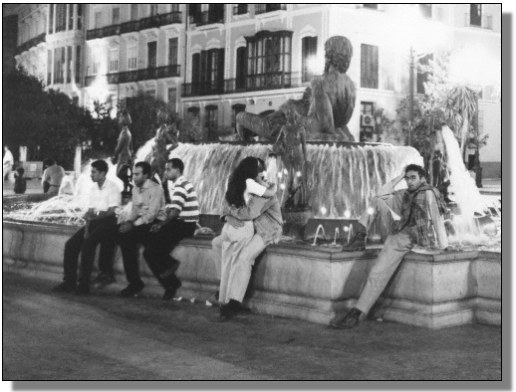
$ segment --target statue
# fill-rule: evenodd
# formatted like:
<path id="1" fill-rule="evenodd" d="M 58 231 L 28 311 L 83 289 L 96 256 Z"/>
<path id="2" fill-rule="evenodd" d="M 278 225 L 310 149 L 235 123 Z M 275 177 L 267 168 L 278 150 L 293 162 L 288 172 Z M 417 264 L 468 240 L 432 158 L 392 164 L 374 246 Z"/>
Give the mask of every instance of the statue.
<path id="1" fill-rule="evenodd" d="M 175 124 L 175 122 L 172 122 L 168 113 L 163 109 L 158 109 L 157 118 L 159 126 L 157 130 L 152 149 L 152 155 L 151 166 L 153 174 L 159 178 L 159 181 L 163 182 L 164 176 L 165 163 L 168 160 L 169 152 L 178 146 L 178 139 L 179 133 Z"/>
<path id="2" fill-rule="evenodd" d="M 123 197 L 130 197 L 132 188 L 131 184 L 133 156 L 132 135 L 129 129 L 129 127 L 132 123 L 131 117 L 125 109 L 119 119 L 119 125 L 121 129 L 118 139 L 117 144 L 112 162 L 117 165 L 116 173 L 117 177 L 121 179 L 124 185 L 122 193 Z"/>
<path id="3" fill-rule="evenodd" d="M 300 117 L 305 124 L 308 140 L 354 141 L 353 137 L 349 131 L 347 125 L 354 109 L 356 96 L 356 88 L 353 82 L 346 73 L 349 67 L 352 55 L 352 46 L 349 40 L 342 36 L 333 36 L 325 42 L 325 67 L 324 74 L 313 79 L 300 100 L 288 100 L 280 106 L 278 110 L 267 116 L 261 116 L 245 112 L 239 113 L 236 118 L 237 124 L 237 132 L 244 141 L 249 141 L 252 136 L 246 130 L 268 140 L 276 140 L 281 129 L 286 123 L 286 113 L 290 110 L 294 110 Z"/>

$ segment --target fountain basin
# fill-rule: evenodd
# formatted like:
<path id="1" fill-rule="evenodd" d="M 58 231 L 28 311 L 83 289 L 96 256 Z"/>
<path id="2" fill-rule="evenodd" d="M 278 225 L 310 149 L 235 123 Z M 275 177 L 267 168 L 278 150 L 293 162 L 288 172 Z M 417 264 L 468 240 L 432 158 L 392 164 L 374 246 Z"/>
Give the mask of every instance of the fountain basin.
<path id="1" fill-rule="evenodd" d="M 438 328 L 477 322 L 485 324 L 501 325 L 501 253 L 470 251 L 466 252 L 448 252 L 435 255 L 408 253 L 372 313 L 372 317 L 381 317 L 385 320 L 431 328 Z M 250 308 L 259 313 L 308 320 L 326 325 L 336 312 L 344 311 L 354 305 L 379 250 L 352 253 L 342 252 L 338 248 L 282 243 L 268 248 L 258 260 L 252 279 L 253 295 L 247 301 Z M 62 278 L 62 261 L 64 244 L 77 228 L 70 226 L 55 224 L 13 221 L 3 221 L 3 270 L 40 277 L 56 282 Z M 190 238 L 182 241 L 171 254 L 182 261 L 177 274 L 184 283 L 177 295 L 203 301 L 213 295 L 217 288 L 218 282 L 213 261 L 210 238 Z M 162 291 L 141 257 L 140 267 L 146 285 L 145 292 L 160 295 Z M 121 257 L 117 251 L 115 266 L 118 282 L 125 282 Z"/>

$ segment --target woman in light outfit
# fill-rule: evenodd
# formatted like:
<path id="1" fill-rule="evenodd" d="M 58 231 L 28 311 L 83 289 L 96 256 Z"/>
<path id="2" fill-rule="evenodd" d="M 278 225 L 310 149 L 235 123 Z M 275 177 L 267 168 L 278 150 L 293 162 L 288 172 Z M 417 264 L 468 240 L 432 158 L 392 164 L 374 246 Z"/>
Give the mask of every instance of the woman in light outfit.
<path id="1" fill-rule="evenodd" d="M 220 310 L 220 320 L 227 320 L 233 317 L 242 308 L 241 304 L 251 275 L 251 269 L 255 259 L 268 244 L 278 239 L 281 234 L 282 219 L 278 200 L 275 194 L 276 189 L 274 184 L 266 184 L 263 180 L 264 163 L 260 158 L 248 157 L 243 160 L 235 170 L 230 178 L 224 203 L 223 218 L 226 222 L 220 236 L 216 237 L 212 242 L 217 273 L 220 278 L 219 296 Z M 270 209 L 274 210 L 272 222 L 270 217 L 262 221 L 262 227 L 258 233 L 258 226 L 255 234 L 256 219 Z M 268 238 L 272 234 L 273 238 Z"/>

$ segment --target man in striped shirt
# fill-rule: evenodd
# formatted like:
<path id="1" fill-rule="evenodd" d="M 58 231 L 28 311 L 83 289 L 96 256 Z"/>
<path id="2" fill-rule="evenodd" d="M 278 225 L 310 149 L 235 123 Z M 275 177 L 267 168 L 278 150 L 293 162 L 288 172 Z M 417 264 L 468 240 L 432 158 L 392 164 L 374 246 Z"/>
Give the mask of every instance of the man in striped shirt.
<path id="1" fill-rule="evenodd" d="M 196 192 L 190 182 L 183 177 L 184 163 L 180 159 L 174 158 L 167 161 L 165 168 L 165 174 L 168 184 L 170 200 L 160 211 L 157 218 L 159 222 L 153 224 L 150 230 L 149 238 L 145 245 L 144 256 L 147 262 L 154 273 L 158 273 L 161 279 L 165 279 L 171 283 L 166 289 L 162 299 L 169 299 L 173 298 L 177 290 L 181 285 L 181 281 L 174 275 L 180 262 L 169 255 L 182 238 L 193 235 L 199 220 L 199 206 Z"/>

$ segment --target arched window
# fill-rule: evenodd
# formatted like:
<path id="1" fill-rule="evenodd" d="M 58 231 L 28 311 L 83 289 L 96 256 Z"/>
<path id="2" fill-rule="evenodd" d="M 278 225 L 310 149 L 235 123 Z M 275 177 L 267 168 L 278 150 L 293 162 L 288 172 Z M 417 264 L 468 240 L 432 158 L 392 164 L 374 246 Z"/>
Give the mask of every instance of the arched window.
<path id="1" fill-rule="evenodd" d="M 304 37 L 302 40 L 302 82 L 306 82 L 312 79 L 314 74 L 313 65 L 317 51 L 317 37 Z"/>

